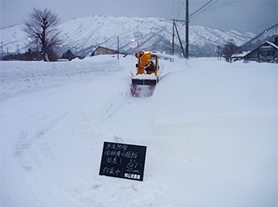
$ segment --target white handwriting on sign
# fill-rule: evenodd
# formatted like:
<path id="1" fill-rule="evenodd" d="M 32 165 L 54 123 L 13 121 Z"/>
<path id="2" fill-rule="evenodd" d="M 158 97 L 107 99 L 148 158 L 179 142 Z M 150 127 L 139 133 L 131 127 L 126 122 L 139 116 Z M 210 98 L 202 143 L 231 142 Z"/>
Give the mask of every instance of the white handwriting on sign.
<path id="1" fill-rule="evenodd" d="M 137 169 L 138 165 L 138 162 L 136 160 L 132 159 L 130 159 L 130 161 L 127 165 L 127 167 L 125 171 L 128 172 L 135 172 L 139 173 L 139 170 Z"/>
<path id="2" fill-rule="evenodd" d="M 106 167 L 103 169 L 103 173 L 105 174 L 114 175 L 120 175 L 121 171 L 120 169 L 112 167 Z"/>
<path id="3" fill-rule="evenodd" d="M 113 150 L 121 150 L 126 151 L 128 147 L 127 145 L 119 144 L 112 143 L 108 143 L 106 146 L 106 150 L 110 149 Z"/>
<path id="4" fill-rule="evenodd" d="M 136 159 L 138 156 L 138 152 L 126 151 L 122 152 L 119 150 L 105 150 L 104 155 L 107 156 L 121 157 L 131 159 Z"/>
<path id="5" fill-rule="evenodd" d="M 108 157 L 107 160 L 108 165 L 109 164 L 113 164 L 117 165 L 118 164 L 122 164 L 122 158 L 112 157 Z"/>

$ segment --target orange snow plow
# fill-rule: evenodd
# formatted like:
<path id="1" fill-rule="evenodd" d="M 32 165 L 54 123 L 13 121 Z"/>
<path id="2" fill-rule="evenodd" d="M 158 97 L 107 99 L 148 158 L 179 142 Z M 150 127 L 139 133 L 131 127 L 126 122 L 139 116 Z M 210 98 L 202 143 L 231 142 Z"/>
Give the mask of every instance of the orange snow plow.
<path id="1" fill-rule="evenodd" d="M 159 69 L 158 62 L 158 56 L 149 52 L 141 51 L 136 54 L 138 59 L 136 66 L 137 71 L 135 75 L 131 73 L 132 84 L 131 82 L 131 92 L 132 96 L 137 97 L 147 97 L 152 95 L 154 91 L 156 85 L 159 80 L 158 75 L 157 73 Z"/>

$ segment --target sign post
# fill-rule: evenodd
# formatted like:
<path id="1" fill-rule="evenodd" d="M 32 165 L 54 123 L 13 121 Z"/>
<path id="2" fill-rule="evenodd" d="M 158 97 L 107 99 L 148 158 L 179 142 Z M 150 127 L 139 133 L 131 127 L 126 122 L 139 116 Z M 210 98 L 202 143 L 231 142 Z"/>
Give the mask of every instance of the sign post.
<path id="1" fill-rule="evenodd" d="M 104 142 L 103 148 L 102 157 L 100 168 L 99 175 L 102 175 L 115 177 L 134 180 L 143 181 L 146 152 L 147 147 L 145 146 L 132 145 L 120 143 Z"/>

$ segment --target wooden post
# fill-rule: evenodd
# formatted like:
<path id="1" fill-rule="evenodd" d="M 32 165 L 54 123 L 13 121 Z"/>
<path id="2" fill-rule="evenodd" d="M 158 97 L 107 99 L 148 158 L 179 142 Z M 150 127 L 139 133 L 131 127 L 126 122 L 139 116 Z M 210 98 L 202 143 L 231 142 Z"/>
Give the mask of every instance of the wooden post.
<path id="1" fill-rule="evenodd" d="M 175 24 L 174 20 L 175 21 L 173 18 L 173 26 L 172 39 L 172 55 L 174 55 L 174 35 L 175 37 L 174 32 L 174 22 Z"/>
<path id="2" fill-rule="evenodd" d="M 185 34 L 186 40 L 186 49 L 185 47 L 186 53 L 185 58 L 187 58 L 188 60 L 189 56 L 189 0 L 186 0 L 186 36 Z"/>

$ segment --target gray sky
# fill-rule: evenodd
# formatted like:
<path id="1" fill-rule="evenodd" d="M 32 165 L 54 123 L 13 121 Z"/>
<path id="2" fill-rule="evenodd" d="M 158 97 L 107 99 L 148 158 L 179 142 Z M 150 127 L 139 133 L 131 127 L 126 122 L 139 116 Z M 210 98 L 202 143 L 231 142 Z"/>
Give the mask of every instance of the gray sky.
<path id="1" fill-rule="evenodd" d="M 29 14 L 33 8 L 49 8 L 58 15 L 62 23 L 71 19 L 82 17 L 86 17 L 95 14 L 118 17 L 120 16 L 137 17 L 161 17 L 169 19 L 185 19 L 185 0 L 0 0 L 1 4 L 1 21 L 0 28 L 22 23 L 23 19 L 27 19 Z M 252 32 L 257 34 L 277 23 L 278 23 L 278 0 L 212 0 L 213 4 L 206 10 L 192 17 L 190 23 L 192 25 L 201 25 L 224 30 L 231 30 L 233 29 L 246 32 Z M 190 15 L 211 0 L 189 0 Z"/>

